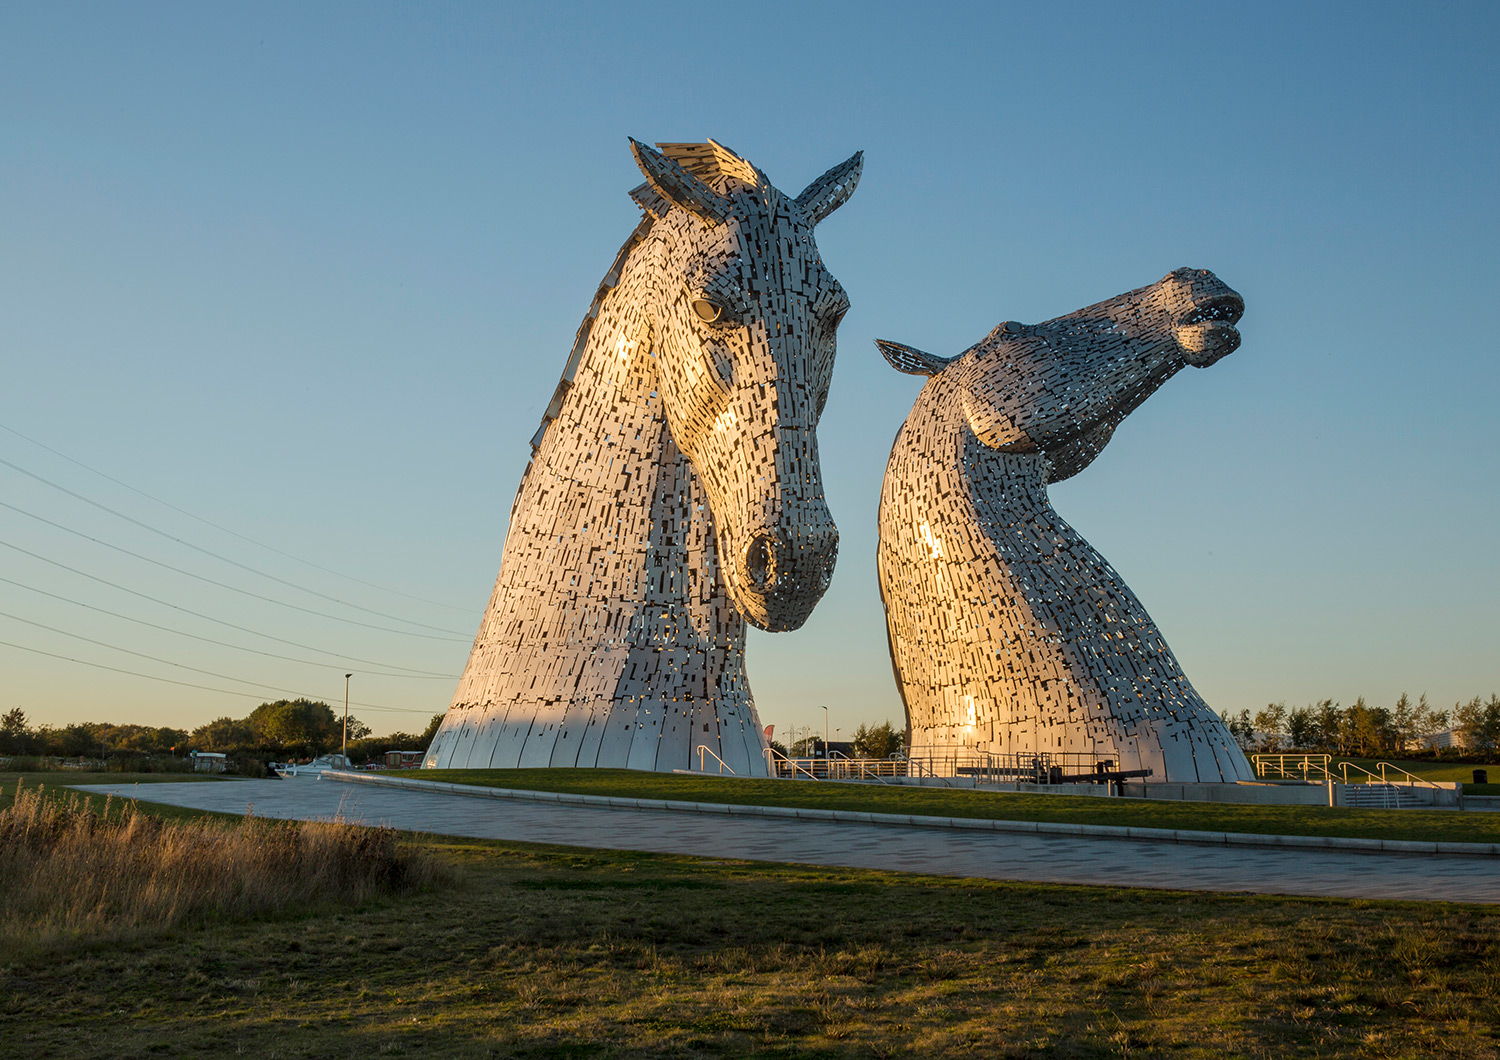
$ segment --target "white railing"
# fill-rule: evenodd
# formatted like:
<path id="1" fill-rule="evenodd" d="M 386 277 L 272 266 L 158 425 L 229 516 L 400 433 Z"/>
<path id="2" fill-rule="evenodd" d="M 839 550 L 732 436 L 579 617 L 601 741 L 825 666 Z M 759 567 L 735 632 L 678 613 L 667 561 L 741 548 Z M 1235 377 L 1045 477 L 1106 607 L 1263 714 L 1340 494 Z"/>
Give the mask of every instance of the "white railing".
<path id="1" fill-rule="evenodd" d="M 1257 778 L 1299 780 L 1311 783 L 1324 783 L 1332 779 L 1331 766 L 1332 756 L 1327 754 L 1274 754 L 1264 753 L 1251 756 Z"/>
<path id="2" fill-rule="evenodd" d="M 819 779 L 810 769 L 803 765 L 801 760 L 792 759 L 772 748 L 767 748 L 768 769 L 772 777 L 783 777 L 789 775 L 789 779 L 797 779 L 800 772 L 806 779 L 815 781 Z M 782 768 L 783 764 L 786 768 L 784 773 Z"/>
<path id="3" fill-rule="evenodd" d="M 730 767 L 713 751 L 705 745 L 698 745 L 697 749 L 699 760 L 699 772 L 706 772 L 706 756 L 710 756 L 719 764 L 719 774 L 722 775 L 726 772 L 731 775 L 737 775 L 734 770 Z"/>
<path id="4" fill-rule="evenodd" d="M 1381 781 L 1386 782 L 1385 772 L 1387 767 L 1408 778 L 1410 784 L 1422 784 L 1437 789 L 1441 786 L 1429 780 L 1417 776 L 1392 763 L 1382 761 L 1377 763 L 1377 768 L 1379 768 Z"/>
<path id="5" fill-rule="evenodd" d="M 1046 753 L 1018 753 L 1000 754 L 965 748 L 945 748 L 917 747 L 908 752 L 908 760 L 913 771 L 921 775 L 946 778 L 957 777 L 971 777 L 980 783 L 1010 782 L 1017 781 L 1046 784 L 1053 775 L 1054 768 L 1061 766 L 1063 757 L 1075 757 L 1087 760 L 1089 772 L 1094 768 L 1093 756 L 1065 756 Z"/>
<path id="6" fill-rule="evenodd" d="M 1375 763 L 1374 771 L 1349 760 L 1342 760 L 1334 767 L 1332 754 L 1286 753 L 1278 754 L 1262 753 L 1250 756 L 1258 778 L 1303 780 L 1314 783 L 1324 783 L 1335 780 L 1343 784 L 1400 783 L 1425 786 L 1437 789 L 1442 786 L 1416 775 L 1393 763 L 1382 761 Z M 1402 780 L 1388 778 L 1388 770 L 1406 779 Z"/>
<path id="7" fill-rule="evenodd" d="M 1344 761 L 1339 764 L 1340 773 L 1344 784 L 1357 783 L 1370 783 L 1383 782 L 1382 778 L 1375 773 L 1351 761 Z M 1356 776 L 1352 782 L 1349 778 L 1349 772 L 1350 768 L 1364 774 L 1366 779 Z"/>

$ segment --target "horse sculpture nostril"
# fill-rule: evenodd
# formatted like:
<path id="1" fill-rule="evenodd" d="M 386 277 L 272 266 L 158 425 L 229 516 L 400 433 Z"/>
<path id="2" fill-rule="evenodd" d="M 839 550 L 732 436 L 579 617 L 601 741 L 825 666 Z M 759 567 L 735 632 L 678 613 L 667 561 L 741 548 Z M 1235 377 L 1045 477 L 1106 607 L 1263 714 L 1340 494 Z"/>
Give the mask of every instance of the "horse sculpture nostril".
<path id="1" fill-rule="evenodd" d="M 745 559 L 745 568 L 751 584 L 759 591 L 767 591 L 774 586 L 776 578 L 776 563 L 774 542 L 772 536 L 764 531 L 753 537 L 747 549 Z"/>

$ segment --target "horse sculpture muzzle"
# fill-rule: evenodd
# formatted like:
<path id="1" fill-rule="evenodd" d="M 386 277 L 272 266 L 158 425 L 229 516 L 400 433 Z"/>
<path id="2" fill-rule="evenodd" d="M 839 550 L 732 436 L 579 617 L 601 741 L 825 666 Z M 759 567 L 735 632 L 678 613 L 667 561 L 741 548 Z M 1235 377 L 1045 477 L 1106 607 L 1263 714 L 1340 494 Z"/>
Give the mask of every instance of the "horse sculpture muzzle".
<path id="1" fill-rule="evenodd" d="M 758 627 L 775 632 L 793 630 L 803 625 L 829 586 L 837 557 L 838 531 L 824 506 L 821 520 L 814 512 L 753 531 L 743 556 L 744 589 L 735 596 L 747 618 Z"/>
<path id="2" fill-rule="evenodd" d="M 1169 278 L 1186 284 L 1191 308 L 1181 316 L 1174 331 L 1174 337 L 1183 350 L 1185 363 L 1195 367 L 1208 367 L 1238 348 L 1241 342 L 1240 334 L 1235 326 L 1244 314 L 1244 300 L 1209 270 L 1184 270 L 1173 272 Z"/>

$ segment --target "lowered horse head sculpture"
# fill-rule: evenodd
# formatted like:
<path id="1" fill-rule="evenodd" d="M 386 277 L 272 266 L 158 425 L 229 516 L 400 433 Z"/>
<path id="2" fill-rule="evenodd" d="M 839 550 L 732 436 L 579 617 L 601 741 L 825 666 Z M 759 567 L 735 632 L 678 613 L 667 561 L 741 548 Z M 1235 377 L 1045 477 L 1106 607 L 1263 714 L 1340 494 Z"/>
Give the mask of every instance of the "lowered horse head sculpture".
<path id="1" fill-rule="evenodd" d="M 1183 366 L 1208 367 L 1240 346 L 1236 324 L 1244 312 L 1243 299 L 1208 270 L 1182 268 L 1155 283 L 1035 326 L 1006 321 L 957 358 L 962 406 L 972 432 L 985 445 L 1000 452 L 1045 454 L 1047 482 L 1058 482 L 1084 469 L 1107 444 L 1116 426 Z M 947 368 L 951 361 L 879 339 L 877 344 L 892 365 L 905 372 L 932 375 Z"/>
<path id="2" fill-rule="evenodd" d="M 766 745 L 744 670 L 745 623 L 774 631 L 801 627 L 829 584 L 839 540 L 823 495 L 815 431 L 833 370 L 836 329 L 849 301 L 819 257 L 813 227 L 851 196 L 861 171 L 860 153 L 829 171 L 794 198 L 781 194 L 761 171 L 718 143 L 646 145 L 630 142 L 646 181 L 630 193 L 646 215 L 622 248 L 589 308 L 533 445 L 533 453 L 513 506 L 495 588 L 455 695 L 424 764 L 449 767 L 592 766 L 658 770 L 723 768 L 742 776 L 767 774 Z"/>
<path id="3" fill-rule="evenodd" d="M 666 149 L 686 162 L 631 141 L 648 185 L 634 194 L 645 209 L 658 215 L 656 255 L 659 281 L 650 321 L 664 408 L 673 439 L 701 479 L 713 515 L 722 574 L 731 598 L 750 622 L 773 632 L 801 627 L 828 586 L 837 554 L 838 535 L 823 495 L 815 431 L 831 382 L 837 326 L 850 305 L 844 290 L 824 266 L 813 237 L 814 226 L 852 195 L 862 166 L 861 153 L 827 173 L 795 199 L 782 195 L 760 170 L 713 142 L 692 151 Z M 712 184 L 690 169 L 717 174 Z"/>
<path id="4" fill-rule="evenodd" d="M 1031 760 L 1052 755 L 1066 774 L 1089 772 L 1105 760 L 1130 770 L 1151 770 L 1151 780 L 1206 781 L 1252 779 L 1250 767 L 1225 727 L 1192 688 L 1146 611 L 1106 561 L 1052 509 L 1045 488 L 1082 470 L 1100 453 L 1121 421 L 1184 366 L 1207 367 L 1238 347 L 1243 300 L 1209 271 L 1180 268 L 1153 284 L 1041 324 L 1003 323 L 972 348 L 949 360 L 892 342 L 876 342 L 889 362 L 901 371 L 931 376 L 893 446 L 882 489 L 878 565 L 892 659 L 907 712 L 914 755 L 924 746 L 947 752 L 964 748 Z"/>

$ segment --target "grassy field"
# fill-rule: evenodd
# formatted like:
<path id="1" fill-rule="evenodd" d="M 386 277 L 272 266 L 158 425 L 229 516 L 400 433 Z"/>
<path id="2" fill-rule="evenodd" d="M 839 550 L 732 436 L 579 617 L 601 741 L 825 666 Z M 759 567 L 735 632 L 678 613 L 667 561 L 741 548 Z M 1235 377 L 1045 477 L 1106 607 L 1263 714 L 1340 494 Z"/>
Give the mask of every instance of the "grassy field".
<path id="1" fill-rule="evenodd" d="M 446 867 L 423 850 L 410 848 L 394 830 L 343 823 L 154 814 L 133 801 L 17 784 L 9 788 L 0 823 L 0 963 L 25 960 L 30 955 L 52 953 L 77 941 L 108 942 L 185 924 L 365 900 L 383 894 L 413 890 L 448 878 Z"/>
<path id="2" fill-rule="evenodd" d="M 215 920 L 100 942 L 82 940 L 0 962 L 0 1057 L 123 1058 L 221 1054 L 274 1057 L 1057 1057 L 1351 1057 L 1500 1058 L 1500 911 L 1477 907 L 1271 898 L 1015 884 L 467 841 L 416 841 L 453 867 L 451 884 L 408 895 Z"/>
<path id="3" fill-rule="evenodd" d="M 1334 766 L 1336 772 L 1338 763 L 1346 761 L 1378 773 L 1377 764 L 1382 761 L 1397 766 L 1418 777 L 1434 781 L 1460 781 L 1469 786 L 1474 769 L 1487 769 L 1492 777 L 1500 778 L 1500 763 L 1451 762 L 1431 759 L 1373 759 L 1345 757 L 1335 757 Z M 1392 779 L 1398 779 L 1394 773 L 1388 769 L 1387 776 Z"/>
<path id="4" fill-rule="evenodd" d="M 1460 763 L 1431 760 L 1370 759 L 1337 757 L 1333 763 L 1334 772 L 1338 774 L 1338 763 L 1348 762 L 1378 774 L 1378 763 L 1383 761 L 1396 766 L 1421 779 L 1438 782 L 1463 782 L 1466 792 L 1477 794 L 1500 794 L 1500 764 L 1490 763 Z M 1485 769 L 1493 782 L 1482 785 L 1473 785 L 1472 778 L 1475 769 Z M 1388 768 L 1386 775 L 1388 779 L 1398 781 L 1406 779 Z M 1367 779 L 1352 768 L 1348 771 L 1351 781 Z"/>
<path id="5" fill-rule="evenodd" d="M 522 769 L 518 770 L 411 770 L 411 778 L 521 789 L 749 805 L 789 806 L 947 817 L 1102 824 L 1265 834 L 1326 835 L 1389 839 L 1500 843 L 1500 814 L 1441 811 L 1348 809 L 1319 806 L 1275 806 L 1106 798 L 839 783 L 741 779 L 617 770 Z"/>
<path id="6" fill-rule="evenodd" d="M 66 794 L 66 785 L 145 785 L 159 783 L 202 782 L 239 782 L 228 778 L 189 774 L 124 774 L 116 772 L 66 772 L 48 771 L 39 773 L 0 773 L 0 812 L 11 806 L 18 788 L 29 789 L 41 787 L 58 794 Z M 165 806 L 149 806 L 151 815 L 171 820 L 195 820 L 206 816 L 197 811 Z M 98 796 L 83 796 L 89 806 L 102 809 L 106 800 Z"/>

